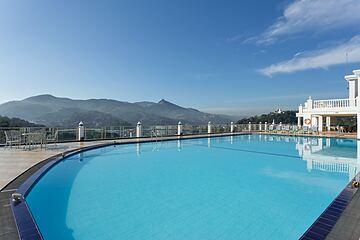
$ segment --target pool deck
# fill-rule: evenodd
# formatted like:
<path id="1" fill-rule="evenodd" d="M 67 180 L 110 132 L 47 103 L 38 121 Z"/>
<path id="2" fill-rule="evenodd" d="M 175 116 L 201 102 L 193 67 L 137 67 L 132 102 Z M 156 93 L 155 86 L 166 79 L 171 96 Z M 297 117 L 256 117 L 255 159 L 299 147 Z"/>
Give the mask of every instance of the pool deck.
<path id="1" fill-rule="evenodd" d="M 56 146 L 52 144 L 46 148 L 29 150 L 11 148 L 0 148 L 0 240 L 12 240 L 19 239 L 19 237 L 10 206 L 9 201 L 11 194 L 16 191 L 19 185 L 32 174 L 46 163 L 46 159 L 48 159 L 55 155 L 58 155 L 68 151 L 101 144 L 122 143 L 129 143 L 149 141 L 159 141 L 159 138 L 144 138 L 136 139 L 124 139 L 97 141 L 58 143 Z M 357 192 L 350 203 L 346 208 L 327 238 L 332 240 L 337 239 L 360 239 L 360 193 Z M 322 133 L 321 135 L 307 134 L 297 135 L 300 136 L 313 136 L 352 138 L 357 138 L 352 134 L 341 134 Z M 209 137 L 208 133 L 203 135 L 197 135 L 181 136 L 181 139 L 185 139 L 205 137 Z M 178 136 L 162 137 L 161 140 L 178 140 Z M 212 137 L 217 136 L 228 136 L 231 134 L 228 133 L 224 134 L 211 134 Z M 233 135 L 249 134 L 249 132 L 235 133 Z M 270 133 L 272 134 L 287 135 L 283 133 Z"/>

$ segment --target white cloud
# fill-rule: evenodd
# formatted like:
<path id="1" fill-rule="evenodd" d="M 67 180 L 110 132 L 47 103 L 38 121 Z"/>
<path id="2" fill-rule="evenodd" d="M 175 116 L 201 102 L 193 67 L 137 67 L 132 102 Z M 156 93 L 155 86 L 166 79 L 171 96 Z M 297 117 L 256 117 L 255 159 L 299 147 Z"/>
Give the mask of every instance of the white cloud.
<path id="1" fill-rule="evenodd" d="M 341 64 L 346 62 L 346 53 L 348 53 L 348 59 L 349 63 L 360 62 L 360 35 L 357 35 L 348 41 L 337 46 L 333 47 L 305 53 L 296 54 L 292 59 L 271 65 L 265 68 L 258 70 L 263 74 L 269 76 L 279 73 L 290 73 L 309 69 L 313 69 L 326 68 L 333 65 Z"/>
<path id="2" fill-rule="evenodd" d="M 324 31 L 351 25 L 358 25 L 360 21 L 360 0 L 296 0 L 285 8 L 282 16 L 259 37 L 257 38 L 256 42 L 260 44 L 268 44 L 274 42 L 279 38 L 285 36 L 303 32 L 313 32 Z"/>

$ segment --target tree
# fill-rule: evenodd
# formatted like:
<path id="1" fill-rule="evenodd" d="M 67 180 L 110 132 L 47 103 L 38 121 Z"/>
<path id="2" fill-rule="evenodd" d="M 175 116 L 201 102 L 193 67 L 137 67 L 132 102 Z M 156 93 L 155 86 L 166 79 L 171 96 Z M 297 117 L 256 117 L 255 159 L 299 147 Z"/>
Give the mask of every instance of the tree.
<path id="1" fill-rule="evenodd" d="M 297 120 L 296 115 L 297 111 L 291 110 L 287 111 L 283 111 L 282 113 L 276 113 L 272 112 L 268 114 L 263 114 L 259 116 L 258 115 L 247 118 L 240 119 L 237 123 L 240 124 L 246 124 L 250 122 L 256 124 L 260 122 L 265 123 L 263 122 L 272 123 L 274 120 L 276 124 L 277 123 L 281 122 L 284 124 L 297 124 Z"/>

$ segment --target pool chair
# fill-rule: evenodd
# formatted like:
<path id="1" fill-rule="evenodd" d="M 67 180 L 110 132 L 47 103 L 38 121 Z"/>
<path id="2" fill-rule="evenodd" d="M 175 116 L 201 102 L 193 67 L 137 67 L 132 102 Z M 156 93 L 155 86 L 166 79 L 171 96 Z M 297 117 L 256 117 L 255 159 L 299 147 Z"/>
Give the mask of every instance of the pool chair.
<path id="1" fill-rule="evenodd" d="M 21 145 L 22 141 L 22 136 L 20 131 L 15 130 L 11 130 L 9 131 L 5 131 L 5 135 L 6 139 L 5 147 L 9 147 L 12 148 L 12 146 L 16 146 L 19 147 Z"/>
<path id="2" fill-rule="evenodd" d="M 289 133 L 290 131 L 290 126 L 289 125 L 285 125 L 285 127 L 284 125 L 281 132 L 284 133 Z"/>
<path id="3" fill-rule="evenodd" d="M 307 126 L 302 126 L 302 128 L 299 128 L 297 132 L 297 133 L 301 134 L 305 134 L 309 132 L 309 127 Z"/>
<path id="4" fill-rule="evenodd" d="M 281 133 L 282 130 L 282 126 L 278 125 L 277 125 L 275 129 L 275 132 L 280 133 Z"/>
<path id="5" fill-rule="evenodd" d="M 293 132 L 294 134 L 297 133 L 300 128 L 301 127 L 295 125 L 291 127 L 292 134 Z"/>
<path id="6" fill-rule="evenodd" d="M 43 147 L 43 145 L 46 145 L 46 135 L 45 131 L 41 130 L 40 131 L 36 131 L 27 133 L 24 134 L 26 138 L 26 145 L 30 151 L 31 148 L 35 148 L 38 146 Z"/>
<path id="7" fill-rule="evenodd" d="M 315 134 L 320 133 L 318 131 L 318 127 L 317 126 L 313 126 L 310 128 L 310 132 L 313 134 Z"/>
<path id="8" fill-rule="evenodd" d="M 54 131 L 56 132 L 52 132 L 52 131 L 48 134 L 46 136 L 45 143 L 46 145 L 50 143 L 54 143 L 55 147 L 57 145 L 58 137 L 58 130 Z"/>
<path id="9" fill-rule="evenodd" d="M 289 126 L 289 134 L 296 134 L 298 130 L 298 127 L 296 126 Z"/>
<path id="10" fill-rule="evenodd" d="M 269 125 L 268 131 L 270 132 L 274 131 L 274 125 Z"/>

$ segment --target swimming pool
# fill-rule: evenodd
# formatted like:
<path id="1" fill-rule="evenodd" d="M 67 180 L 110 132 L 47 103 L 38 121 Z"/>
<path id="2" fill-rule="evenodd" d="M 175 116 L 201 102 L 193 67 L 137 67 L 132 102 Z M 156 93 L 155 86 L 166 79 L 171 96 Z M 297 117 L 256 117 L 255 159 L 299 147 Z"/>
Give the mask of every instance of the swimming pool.
<path id="1" fill-rule="evenodd" d="M 119 145 L 104 147 L 75 154 L 60 161 L 37 182 L 25 198 L 29 208 L 45 240 L 65 239 L 138 239 L 298 239 L 319 216 L 355 175 L 358 171 L 356 141 L 335 139 L 262 135 L 233 136 Z"/>

